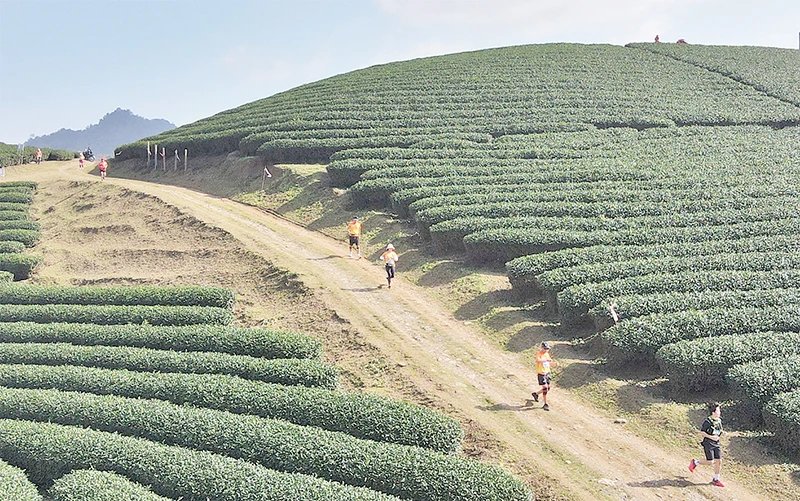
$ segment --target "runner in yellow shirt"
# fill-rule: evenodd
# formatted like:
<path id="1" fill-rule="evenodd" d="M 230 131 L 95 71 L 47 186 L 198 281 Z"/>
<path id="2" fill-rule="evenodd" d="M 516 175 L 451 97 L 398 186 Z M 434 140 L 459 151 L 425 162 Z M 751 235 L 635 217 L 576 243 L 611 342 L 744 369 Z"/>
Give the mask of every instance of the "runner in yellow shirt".
<path id="1" fill-rule="evenodd" d="M 360 239 L 362 231 L 362 223 L 356 215 L 351 220 L 347 225 L 349 244 L 349 257 L 353 259 L 353 252 L 354 246 L 357 251 L 357 257 L 361 258 L 360 245 Z"/>
<path id="2" fill-rule="evenodd" d="M 539 391 L 531 393 L 534 402 L 539 402 L 539 394 L 541 394 L 544 405 L 542 410 L 549 411 L 549 406 L 547 402 L 547 395 L 550 389 L 551 383 L 551 367 L 558 364 L 550 357 L 550 346 L 548 342 L 543 342 L 539 351 L 537 352 L 535 361 L 538 383 L 540 387 Z"/>

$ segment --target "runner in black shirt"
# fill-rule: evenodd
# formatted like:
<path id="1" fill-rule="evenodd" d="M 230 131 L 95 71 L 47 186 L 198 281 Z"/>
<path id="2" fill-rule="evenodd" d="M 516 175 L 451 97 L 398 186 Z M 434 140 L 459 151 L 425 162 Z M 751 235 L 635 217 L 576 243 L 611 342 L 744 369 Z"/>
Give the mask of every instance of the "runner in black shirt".
<path id="1" fill-rule="evenodd" d="M 705 453 L 705 460 L 692 459 L 689 465 L 689 469 L 692 474 L 698 465 L 713 465 L 714 473 L 711 484 L 718 487 L 725 487 L 720 478 L 722 453 L 719 441 L 723 432 L 722 425 L 720 404 L 716 402 L 708 403 L 709 416 L 704 420 L 699 431 L 703 437 L 701 444 Z"/>

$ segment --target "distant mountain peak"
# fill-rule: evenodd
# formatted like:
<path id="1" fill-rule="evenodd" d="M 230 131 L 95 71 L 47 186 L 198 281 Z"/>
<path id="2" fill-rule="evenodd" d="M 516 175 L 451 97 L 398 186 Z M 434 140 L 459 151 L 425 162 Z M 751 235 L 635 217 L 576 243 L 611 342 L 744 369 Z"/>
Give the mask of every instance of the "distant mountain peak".
<path id="1" fill-rule="evenodd" d="M 113 155 L 116 147 L 125 144 L 175 128 L 175 124 L 163 119 L 149 119 L 136 115 L 131 110 L 119 108 L 103 116 L 98 123 L 89 125 L 85 129 L 78 131 L 63 128 L 56 132 L 30 139 L 27 144 L 34 146 L 80 151 L 89 146 L 98 154 Z"/>

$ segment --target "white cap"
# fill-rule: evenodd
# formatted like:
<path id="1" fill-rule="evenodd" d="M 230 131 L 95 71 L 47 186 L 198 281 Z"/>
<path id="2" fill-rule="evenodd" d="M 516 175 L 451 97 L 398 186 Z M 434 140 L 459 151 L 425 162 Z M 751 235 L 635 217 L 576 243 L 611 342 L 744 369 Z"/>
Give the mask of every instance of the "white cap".
<path id="1" fill-rule="evenodd" d="M 386 248 L 389 249 L 394 249 L 394 246 L 390 243 L 389 243 Z"/>

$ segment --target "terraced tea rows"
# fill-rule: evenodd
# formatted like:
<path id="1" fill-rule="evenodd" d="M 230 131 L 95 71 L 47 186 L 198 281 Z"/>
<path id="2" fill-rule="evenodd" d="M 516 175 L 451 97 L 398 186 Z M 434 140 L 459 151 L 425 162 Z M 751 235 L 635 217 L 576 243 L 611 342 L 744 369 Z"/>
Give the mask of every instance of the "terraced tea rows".
<path id="1" fill-rule="evenodd" d="M 336 368 L 321 360 L 321 343 L 301 334 L 232 326 L 234 294 L 226 289 L 195 286 L 75 287 L 10 283 L 0 289 L 0 459 L 0 499 L 43 499 L 39 489 L 51 499 L 92 499 L 95 495 L 134 496 L 138 499 L 237 500 L 275 499 L 364 500 L 402 499 L 529 500 L 534 497 L 520 481 L 498 467 L 471 460 L 460 454 L 463 432 L 458 422 L 440 413 L 386 397 L 341 391 Z"/>
<path id="2" fill-rule="evenodd" d="M 625 47 L 556 44 L 487 50 L 378 66 L 322 80 L 214 116 L 149 139 L 169 148 L 194 148 L 197 154 L 239 151 L 272 161 L 327 162 L 332 185 L 347 187 L 355 204 L 390 206 L 417 225 L 420 234 L 440 250 L 464 252 L 472 261 L 505 263 L 514 289 L 531 300 L 546 297 L 565 327 L 592 322 L 613 363 L 663 360 L 671 378 L 712 378 L 704 383 L 725 382 L 719 367 L 714 375 L 696 363 L 695 350 L 715 359 L 704 343 L 732 343 L 766 336 L 789 344 L 800 327 L 796 290 L 800 283 L 797 256 L 800 239 L 798 179 L 800 172 L 800 102 L 796 93 L 799 63 L 795 50 L 638 44 Z M 740 395 L 764 412 L 768 426 L 788 429 L 787 437 L 798 437 L 797 382 L 788 377 L 764 396 L 742 387 Z M 785 356 L 753 361 L 759 374 L 797 370 L 794 355 L 788 347 Z M 142 142 L 123 147 L 120 159 L 144 157 L 146 145 Z M 682 347 L 667 363 L 665 357 L 675 342 Z M 734 363 L 723 370 L 739 371 Z"/>

